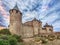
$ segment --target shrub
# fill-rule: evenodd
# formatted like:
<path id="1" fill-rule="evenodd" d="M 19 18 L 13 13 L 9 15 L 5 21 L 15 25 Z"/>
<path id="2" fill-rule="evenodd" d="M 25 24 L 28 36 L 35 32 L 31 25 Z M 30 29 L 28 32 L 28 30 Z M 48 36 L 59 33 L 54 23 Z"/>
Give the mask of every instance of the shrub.
<path id="1" fill-rule="evenodd" d="M 7 40 L 8 40 L 8 36 L 6 35 L 0 35 L 0 39 Z"/>
<path id="2" fill-rule="evenodd" d="M 57 39 L 60 39 L 60 35 L 59 36 L 58 34 Z"/>
<path id="3" fill-rule="evenodd" d="M 8 40 L 4 40 L 0 39 L 0 45 L 10 45 Z"/>
<path id="4" fill-rule="evenodd" d="M 14 35 L 12 36 L 16 38 L 18 42 L 23 42 L 22 38 L 20 37 L 22 36 Z"/>
<path id="5" fill-rule="evenodd" d="M 14 37 L 11 36 L 13 35 L 0 35 L 0 45 L 17 45 L 17 39 Z"/>
<path id="6" fill-rule="evenodd" d="M 11 35 L 10 31 L 8 30 L 10 29 L 2 29 L 1 31 L 0 29 L 0 34 L 9 35 Z"/>
<path id="7" fill-rule="evenodd" d="M 47 43 L 48 41 L 49 40 L 45 38 L 41 38 L 42 42 L 43 43 Z"/>
<path id="8" fill-rule="evenodd" d="M 48 40 L 52 41 L 55 40 L 55 36 L 53 35 L 49 35 L 48 38 Z"/>
<path id="9" fill-rule="evenodd" d="M 35 41 L 38 42 L 40 41 L 40 37 L 35 37 Z"/>
<path id="10" fill-rule="evenodd" d="M 23 44 L 25 43 L 22 42 L 18 43 L 18 45 L 25 45 Z"/>
<path id="11" fill-rule="evenodd" d="M 16 38 L 10 38 L 9 41 L 10 45 L 17 45 L 17 41 Z"/>

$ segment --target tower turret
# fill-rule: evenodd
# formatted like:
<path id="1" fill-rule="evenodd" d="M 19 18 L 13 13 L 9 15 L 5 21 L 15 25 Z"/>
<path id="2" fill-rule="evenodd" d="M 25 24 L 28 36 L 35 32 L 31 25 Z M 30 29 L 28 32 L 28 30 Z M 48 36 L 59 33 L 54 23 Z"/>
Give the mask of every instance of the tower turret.
<path id="1" fill-rule="evenodd" d="M 52 33 L 53 31 L 53 26 L 52 26 L 47 23 L 43 26 L 46 28 L 47 32 L 48 33 Z"/>
<path id="2" fill-rule="evenodd" d="M 37 34 L 39 35 L 40 34 L 40 30 L 42 30 L 42 22 L 38 20 L 35 18 L 33 20 L 33 26 L 34 30 L 32 31 L 34 31 L 34 35 L 38 35 Z"/>

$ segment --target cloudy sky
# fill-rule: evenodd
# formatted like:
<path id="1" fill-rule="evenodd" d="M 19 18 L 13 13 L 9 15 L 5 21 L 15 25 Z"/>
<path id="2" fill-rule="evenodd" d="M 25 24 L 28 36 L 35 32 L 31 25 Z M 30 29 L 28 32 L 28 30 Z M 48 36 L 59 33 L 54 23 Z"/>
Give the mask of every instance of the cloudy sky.
<path id="1" fill-rule="evenodd" d="M 47 23 L 54 26 L 54 31 L 60 31 L 60 0 L 0 0 L 0 28 L 2 26 L 3 27 L 7 27 L 9 25 L 9 21 L 10 17 L 9 10 L 15 8 L 13 7 L 17 4 L 18 7 L 21 12 L 23 13 L 22 17 L 23 19 L 22 20 L 23 24 L 24 22 L 33 20 L 33 18 L 37 18 L 37 19 L 42 21 L 44 26 L 45 23 Z"/>

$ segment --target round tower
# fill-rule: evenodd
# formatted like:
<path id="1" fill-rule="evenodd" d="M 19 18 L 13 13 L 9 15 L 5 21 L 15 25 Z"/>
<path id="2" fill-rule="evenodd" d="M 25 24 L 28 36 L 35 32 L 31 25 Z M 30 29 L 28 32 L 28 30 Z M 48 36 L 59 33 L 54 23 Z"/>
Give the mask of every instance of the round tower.
<path id="1" fill-rule="evenodd" d="M 46 29 L 47 33 L 52 33 L 53 31 L 53 26 L 49 25 L 48 24 L 47 22 L 44 26 Z"/>
<path id="2" fill-rule="evenodd" d="M 21 29 L 22 31 L 22 14 L 19 10 L 17 6 L 17 4 L 14 8 L 9 11 L 10 13 L 10 28 L 9 26 L 10 31 L 12 34 L 21 35 L 22 34 Z"/>

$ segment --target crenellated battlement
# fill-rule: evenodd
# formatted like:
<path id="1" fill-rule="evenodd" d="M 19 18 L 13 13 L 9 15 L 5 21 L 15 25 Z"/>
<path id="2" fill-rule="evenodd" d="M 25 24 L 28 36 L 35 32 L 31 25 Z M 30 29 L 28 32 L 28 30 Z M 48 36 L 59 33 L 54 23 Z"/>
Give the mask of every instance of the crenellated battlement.
<path id="1" fill-rule="evenodd" d="M 9 12 L 11 13 L 9 14 L 14 13 L 16 13 L 14 14 L 18 13 L 22 15 L 22 14 L 19 10 L 13 9 L 12 8 Z"/>

